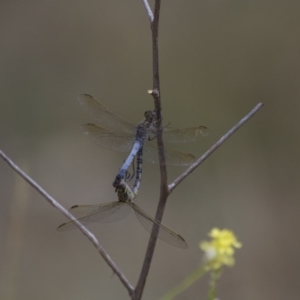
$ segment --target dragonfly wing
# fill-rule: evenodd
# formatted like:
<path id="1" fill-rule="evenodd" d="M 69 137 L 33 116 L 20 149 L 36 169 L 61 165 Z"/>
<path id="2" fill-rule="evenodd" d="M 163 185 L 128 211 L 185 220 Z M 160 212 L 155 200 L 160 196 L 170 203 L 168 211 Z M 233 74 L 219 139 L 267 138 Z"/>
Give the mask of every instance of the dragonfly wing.
<path id="1" fill-rule="evenodd" d="M 178 166 L 189 166 L 193 163 L 195 162 L 196 158 L 191 154 L 186 153 L 166 148 L 165 147 L 165 151 L 166 163 L 167 165 Z M 143 156 L 145 160 L 151 163 L 154 163 L 159 164 L 158 150 L 157 146 L 156 141 L 146 141 L 144 145 Z"/>
<path id="2" fill-rule="evenodd" d="M 170 143 L 179 143 L 190 142 L 194 141 L 200 136 L 207 136 L 209 132 L 208 128 L 204 126 L 200 126 L 196 127 L 182 128 L 177 128 L 167 127 L 163 129 L 163 136 L 164 140 Z"/>
<path id="3" fill-rule="evenodd" d="M 153 218 L 140 208 L 140 207 L 133 203 L 128 203 L 134 210 L 136 214 L 137 218 L 141 224 L 147 231 L 151 233 L 153 225 L 154 224 L 158 224 L 159 228 L 158 238 L 173 246 L 181 248 L 187 248 L 188 246 L 185 240 L 178 234 L 155 219 Z"/>
<path id="4" fill-rule="evenodd" d="M 81 218 L 88 216 L 94 213 L 95 212 L 99 211 L 101 207 L 101 203 L 100 205 L 75 205 L 70 208 L 69 211 L 74 217 L 78 219 Z"/>
<path id="5" fill-rule="evenodd" d="M 100 127 L 94 124 L 85 124 L 80 127 L 85 135 L 98 145 L 102 146 L 102 147 L 110 149 L 121 152 L 126 152 L 130 151 L 133 145 L 134 141 L 134 136 L 117 130 L 112 130 L 102 127 Z"/>
<path id="6" fill-rule="evenodd" d="M 87 94 L 82 94 L 78 96 L 78 100 L 80 104 L 93 118 L 106 127 L 128 132 L 129 133 L 135 132 L 135 126 L 129 121 L 120 115 L 114 112 L 107 108 L 100 102 L 91 96 Z"/>
<path id="7" fill-rule="evenodd" d="M 112 222 L 120 220 L 126 217 L 130 212 L 130 208 L 124 203 L 117 201 L 117 202 L 95 205 L 76 205 L 70 208 L 70 212 L 76 217 L 78 221 L 85 225 L 96 222 Z M 69 221 L 60 225 L 56 230 L 62 231 L 77 228 L 73 221 Z"/>

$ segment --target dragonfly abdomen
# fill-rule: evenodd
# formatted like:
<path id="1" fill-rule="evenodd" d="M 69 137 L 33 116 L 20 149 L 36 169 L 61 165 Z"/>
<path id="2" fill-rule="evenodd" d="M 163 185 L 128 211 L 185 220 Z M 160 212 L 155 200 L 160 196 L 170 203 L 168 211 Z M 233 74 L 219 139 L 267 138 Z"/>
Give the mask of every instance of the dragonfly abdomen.
<path id="1" fill-rule="evenodd" d="M 129 155 L 120 169 L 113 183 L 114 188 L 115 187 L 119 187 L 120 183 L 120 182 L 123 178 L 126 172 L 133 160 L 137 153 L 140 149 L 142 146 L 142 142 L 138 140 L 136 140 Z"/>

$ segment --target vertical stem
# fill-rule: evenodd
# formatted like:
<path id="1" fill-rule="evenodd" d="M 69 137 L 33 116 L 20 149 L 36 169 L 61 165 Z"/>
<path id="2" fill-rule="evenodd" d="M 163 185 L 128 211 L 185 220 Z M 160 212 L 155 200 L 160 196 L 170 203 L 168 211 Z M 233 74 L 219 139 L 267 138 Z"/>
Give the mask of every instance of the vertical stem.
<path id="1" fill-rule="evenodd" d="M 160 193 L 160 197 L 158 206 L 155 218 L 159 221 L 161 221 L 163 216 L 167 198 L 169 194 L 167 182 L 167 173 L 162 134 L 161 126 L 162 122 L 161 109 L 160 85 L 159 72 L 159 63 L 158 40 L 158 35 L 159 19 L 161 0 L 156 0 L 155 3 L 154 14 L 154 18 L 151 24 L 152 37 L 153 71 L 153 88 L 152 95 L 154 99 L 155 105 L 155 110 L 157 115 L 157 119 L 156 126 L 158 135 L 157 136 L 157 142 L 159 151 L 160 171 L 161 176 Z M 132 300 L 137 300 L 141 299 L 151 264 L 156 244 L 159 228 L 157 225 L 154 225 L 151 234 L 146 253 L 143 265 L 137 285 L 134 292 L 132 296 Z"/>
<path id="2" fill-rule="evenodd" d="M 211 279 L 210 286 L 208 294 L 208 300 L 214 300 L 216 299 L 217 289 L 217 283 L 219 278 L 221 274 L 221 268 L 217 270 L 213 270 L 211 274 Z"/>
<path id="3" fill-rule="evenodd" d="M 164 150 L 164 146 L 162 136 L 162 125 L 161 102 L 161 92 L 160 88 L 159 65 L 159 61 L 158 38 L 159 19 L 160 11 L 160 0 L 156 0 L 155 3 L 154 15 L 154 19 L 151 25 L 152 34 L 152 38 L 153 72 L 153 92 L 152 94 L 154 98 L 155 106 L 155 110 L 157 115 L 157 119 L 156 126 L 158 135 L 157 136 L 157 141 L 159 152 L 160 169 L 161 179 L 161 192 L 168 193 L 167 180 L 167 173 L 165 155 Z"/>

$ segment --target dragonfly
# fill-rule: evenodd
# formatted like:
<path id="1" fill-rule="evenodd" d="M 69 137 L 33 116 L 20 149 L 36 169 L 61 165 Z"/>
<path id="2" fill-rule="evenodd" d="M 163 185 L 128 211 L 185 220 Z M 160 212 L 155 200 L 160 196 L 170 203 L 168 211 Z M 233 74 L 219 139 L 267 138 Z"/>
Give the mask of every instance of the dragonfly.
<path id="1" fill-rule="evenodd" d="M 132 201 L 136 198 L 141 179 L 142 171 L 141 163 L 142 164 L 142 148 L 138 151 L 137 158 L 137 173 L 135 182 L 132 189 L 127 184 L 124 179 L 121 179 L 120 183 L 117 188 L 118 201 L 94 205 L 78 205 L 72 206 L 69 210 L 72 215 L 80 222 L 85 225 L 95 222 L 111 222 L 120 220 L 124 218 L 129 214 L 133 209 L 140 224 L 150 233 L 154 224 L 159 227 L 158 238 L 173 246 L 180 248 L 187 248 L 187 244 L 183 237 L 172 230 L 151 216 L 143 210 L 136 204 Z M 63 231 L 76 228 L 74 221 L 70 221 L 60 225 L 57 229 L 59 231 Z"/>
<path id="2" fill-rule="evenodd" d="M 80 94 L 78 98 L 79 103 L 95 120 L 101 124 L 101 127 L 92 123 L 81 125 L 84 134 L 94 142 L 102 147 L 121 152 L 131 152 L 117 174 L 116 181 L 119 182 L 124 176 L 126 172 L 140 148 L 143 146 L 143 154 L 146 161 L 153 163 L 159 163 L 158 154 L 157 143 L 151 142 L 157 135 L 155 127 L 156 115 L 154 111 L 146 111 L 144 114 L 144 120 L 136 125 L 117 113 L 107 108 L 99 101 L 90 95 L 86 94 Z M 206 136 L 208 132 L 207 126 L 198 126 L 197 127 L 179 128 L 166 127 L 162 129 L 164 138 L 167 142 L 174 143 L 187 142 L 194 141 L 199 135 Z M 165 154 L 168 165 L 185 166 L 191 165 L 196 160 L 193 155 L 170 149 L 164 148 Z M 153 134 L 154 138 L 150 138 Z"/>

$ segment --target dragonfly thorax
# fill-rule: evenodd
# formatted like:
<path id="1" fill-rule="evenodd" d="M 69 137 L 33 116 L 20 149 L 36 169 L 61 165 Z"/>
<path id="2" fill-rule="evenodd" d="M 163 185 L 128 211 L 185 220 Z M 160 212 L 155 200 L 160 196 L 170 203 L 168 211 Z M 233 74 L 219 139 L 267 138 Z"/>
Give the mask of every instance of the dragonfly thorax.
<path id="1" fill-rule="evenodd" d="M 143 143 L 148 137 L 150 133 L 149 130 L 149 129 L 153 128 L 151 126 L 151 124 L 147 124 L 143 123 L 144 124 L 139 124 L 137 127 L 135 138 L 135 140 L 137 140 Z"/>
<path id="2" fill-rule="evenodd" d="M 137 127 L 136 132 L 135 139 L 143 143 L 149 136 L 154 124 L 155 120 L 156 120 L 156 116 L 155 112 L 151 111 L 146 111 L 144 114 L 145 120 L 140 123 Z"/>

